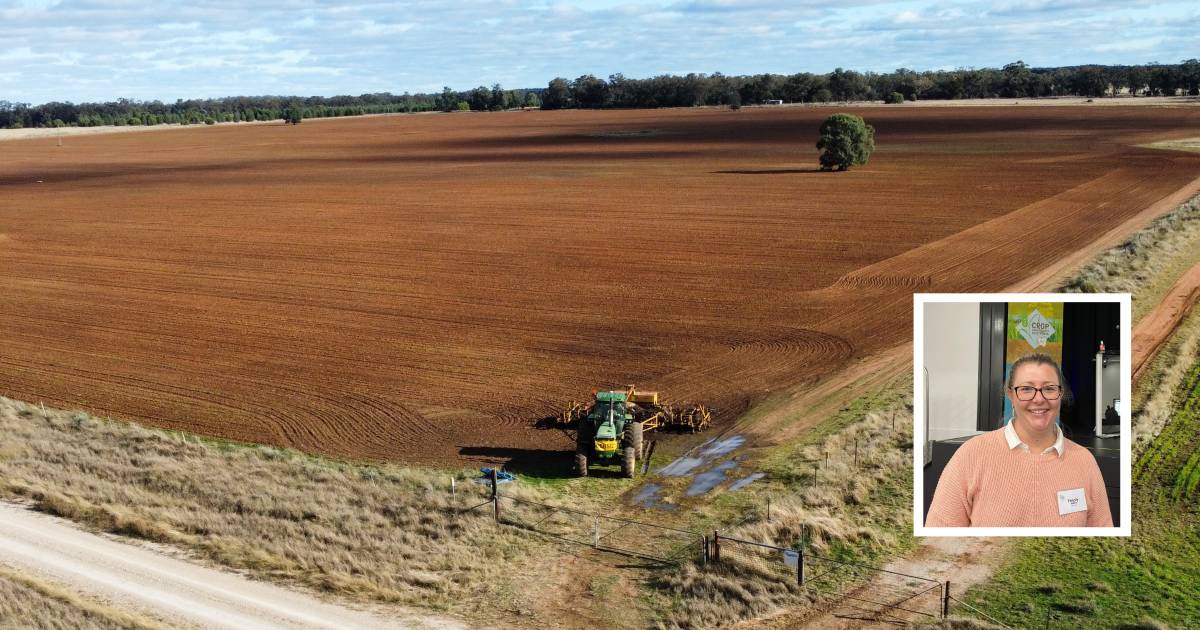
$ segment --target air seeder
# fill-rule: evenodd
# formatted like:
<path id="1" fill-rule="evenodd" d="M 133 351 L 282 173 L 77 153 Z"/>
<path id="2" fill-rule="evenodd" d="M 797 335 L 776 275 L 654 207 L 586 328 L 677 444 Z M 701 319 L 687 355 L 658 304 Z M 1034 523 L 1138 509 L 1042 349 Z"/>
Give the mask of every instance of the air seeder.
<path id="1" fill-rule="evenodd" d="M 695 432 L 704 430 L 711 422 L 711 412 L 702 405 L 693 405 L 677 409 L 670 405 L 660 404 L 657 392 L 639 391 L 632 385 L 625 390 L 597 391 L 590 403 L 574 402 L 560 416 L 560 421 L 564 426 L 576 428 L 576 473 L 587 477 L 589 464 L 620 462 L 623 477 L 633 477 L 637 461 L 643 457 L 644 433 L 658 429 L 681 429 Z"/>

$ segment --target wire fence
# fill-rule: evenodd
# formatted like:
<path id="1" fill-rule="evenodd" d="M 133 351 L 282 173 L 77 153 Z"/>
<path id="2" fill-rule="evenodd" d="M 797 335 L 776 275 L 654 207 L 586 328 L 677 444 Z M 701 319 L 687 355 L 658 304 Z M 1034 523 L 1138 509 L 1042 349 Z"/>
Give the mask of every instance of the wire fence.
<path id="1" fill-rule="evenodd" d="M 841 617 L 899 623 L 946 618 L 953 602 L 999 625 L 1005 625 L 950 594 L 950 583 L 927 577 L 896 572 L 881 567 L 820 554 L 804 547 L 792 548 L 722 535 L 716 530 L 709 537 L 698 532 L 536 501 L 505 492 L 495 476 L 486 483 L 463 483 L 452 501 L 459 513 L 486 512 L 499 525 L 522 529 L 570 544 L 661 563 L 692 562 L 753 583 L 771 583 L 776 592 L 784 591 L 796 597 L 796 604 L 810 606 Z M 796 461 L 811 468 L 812 480 L 825 468 L 858 469 L 883 465 L 889 448 L 878 442 L 879 438 L 895 434 L 896 413 L 872 431 L 859 432 Z M 755 507 L 745 520 L 773 518 L 769 497 L 763 506 Z"/>
<path id="2" fill-rule="evenodd" d="M 504 494 L 500 484 L 493 483 L 488 485 L 462 484 L 469 487 L 456 499 L 460 514 L 482 510 L 490 513 L 497 524 L 526 530 L 568 543 L 660 563 L 676 563 L 688 560 L 701 560 L 705 551 L 704 537 L 698 532 L 555 505 Z"/>
<path id="3" fill-rule="evenodd" d="M 498 522 L 536 532 L 562 540 L 598 549 L 665 563 L 675 563 L 687 559 L 698 559 L 702 553 L 702 536 L 695 532 L 639 521 L 550 505 L 500 494 L 498 498 L 499 510 Z"/>
<path id="4" fill-rule="evenodd" d="M 946 615 L 948 607 L 948 584 L 930 578 L 896 572 L 870 565 L 823 556 L 801 548 L 795 549 L 720 535 L 715 531 L 708 545 L 710 560 L 749 578 L 774 581 L 788 586 L 789 590 L 807 595 L 811 604 L 832 612 L 839 609 L 849 609 L 855 614 L 879 620 L 889 619 L 906 621 L 923 618 L 938 619 Z"/>
<path id="5" fill-rule="evenodd" d="M 993 623 L 1008 629 L 1013 630 L 1011 626 L 1007 625 L 975 607 L 963 601 L 956 598 L 951 595 L 947 595 L 948 600 L 965 607 L 975 614 L 984 618 Z M 949 611 L 949 607 L 947 607 L 947 614 Z"/>
<path id="6" fill-rule="evenodd" d="M 951 613 L 951 605 L 969 610 L 973 615 L 1006 628 L 1010 627 L 950 594 L 950 582 L 893 571 L 864 563 L 835 558 L 802 548 L 791 548 L 723 535 L 718 530 L 707 536 L 699 532 L 544 503 L 503 493 L 503 485 L 489 480 L 473 480 L 487 483 L 451 483 L 451 507 L 458 515 L 485 513 L 501 526 L 519 528 L 567 543 L 663 564 L 689 562 L 755 583 L 768 582 L 796 597 L 796 606 L 809 606 L 843 618 L 898 623 L 945 618 Z"/>

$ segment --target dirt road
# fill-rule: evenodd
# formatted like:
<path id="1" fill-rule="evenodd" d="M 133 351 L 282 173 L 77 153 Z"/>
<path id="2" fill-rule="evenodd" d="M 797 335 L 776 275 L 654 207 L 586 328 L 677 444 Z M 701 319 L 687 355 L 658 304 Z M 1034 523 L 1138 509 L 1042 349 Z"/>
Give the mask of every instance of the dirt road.
<path id="1" fill-rule="evenodd" d="M 449 618 L 425 616 L 389 609 L 387 616 L 358 611 L 322 602 L 313 597 L 156 553 L 151 550 L 83 531 L 59 519 L 38 513 L 16 504 L 0 502 L 0 560 L 21 570 L 53 579 L 88 594 L 112 601 L 115 607 L 144 611 L 181 627 L 221 628 L 465 628 L 460 622 Z"/>

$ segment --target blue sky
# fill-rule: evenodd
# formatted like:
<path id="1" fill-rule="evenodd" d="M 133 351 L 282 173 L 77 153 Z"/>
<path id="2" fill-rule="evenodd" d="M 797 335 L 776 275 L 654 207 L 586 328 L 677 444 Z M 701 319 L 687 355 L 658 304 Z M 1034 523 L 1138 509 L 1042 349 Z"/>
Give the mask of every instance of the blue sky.
<path id="1" fill-rule="evenodd" d="M 774 0 L 655 0 L 338 2 L 319 0 L 0 0 L 0 100 L 38 104 L 54 100 L 101 101 L 124 97 L 143 100 L 270 94 L 321 95 L 439 91 L 444 84 L 459 90 L 497 82 L 507 88 L 544 87 L 550 78 L 620 73 L 633 77 L 694 72 L 733 74 L 827 72 L 838 66 L 863 71 L 999 66 L 1020 59 L 1033 66 L 1174 62 L 1199 56 L 1200 2 L 1190 1 L 1106 0 L 997 0 L 993 2 Z"/>

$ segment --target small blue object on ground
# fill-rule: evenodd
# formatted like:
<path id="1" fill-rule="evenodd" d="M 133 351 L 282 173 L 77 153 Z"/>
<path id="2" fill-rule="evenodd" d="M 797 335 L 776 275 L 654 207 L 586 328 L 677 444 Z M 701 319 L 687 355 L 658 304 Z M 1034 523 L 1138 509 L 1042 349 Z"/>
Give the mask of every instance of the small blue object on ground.
<path id="1" fill-rule="evenodd" d="M 515 481 L 516 477 L 511 473 L 501 470 L 496 470 L 497 476 L 497 483 L 509 483 Z M 481 469 L 482 477 L 476 479 L 476 481 L 483 483 L 490 483 L 493 470 L 494 469 L 486 467 Z"/>

